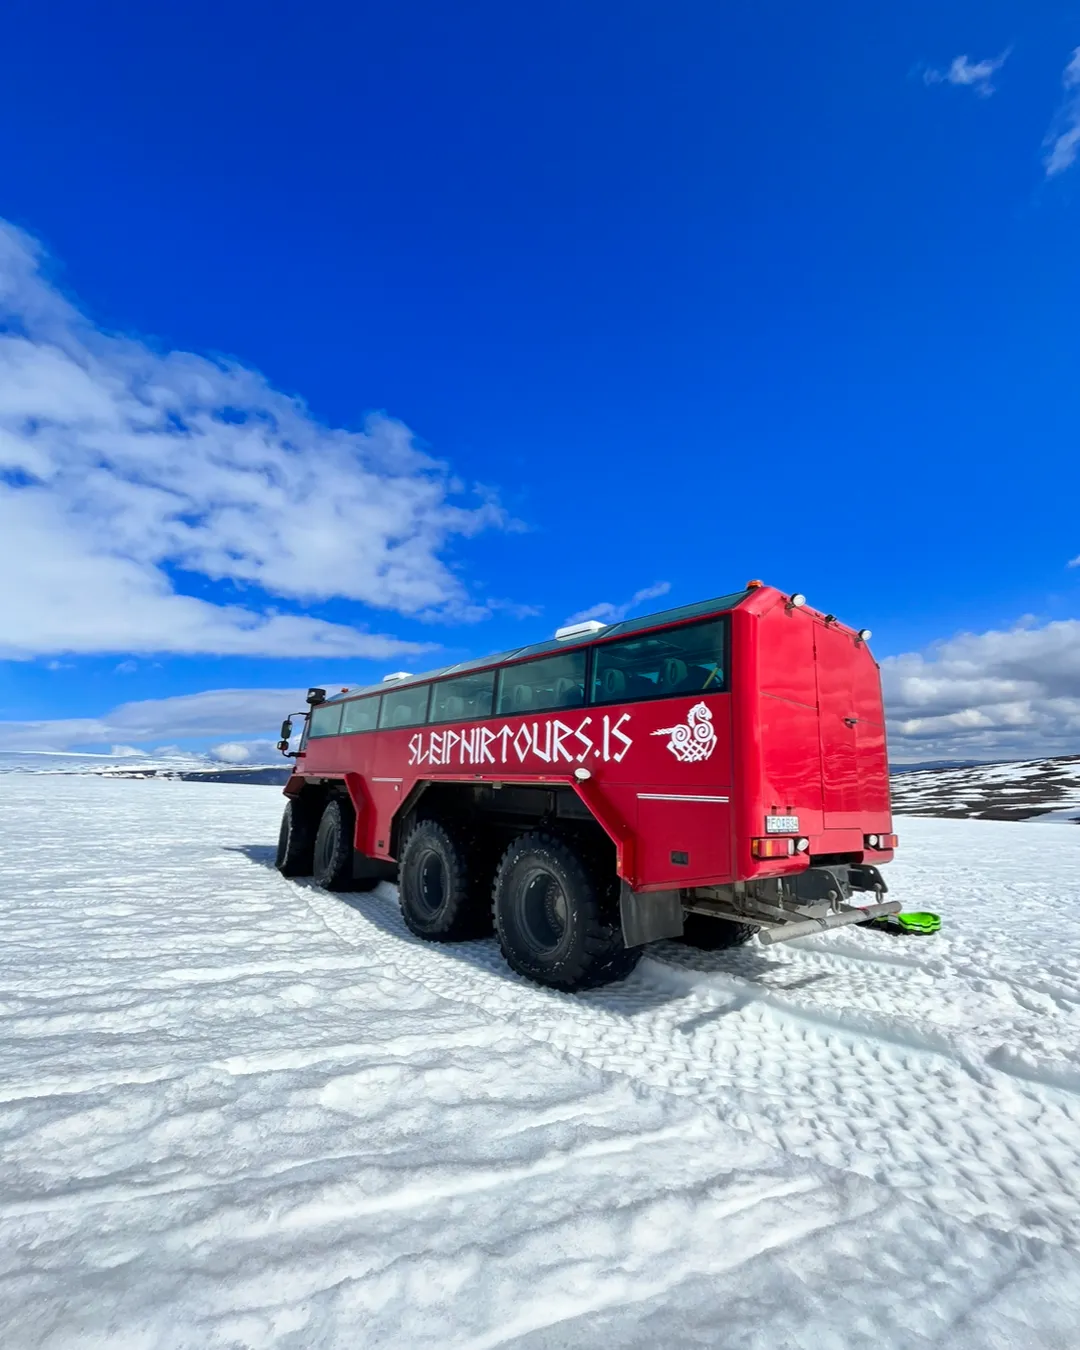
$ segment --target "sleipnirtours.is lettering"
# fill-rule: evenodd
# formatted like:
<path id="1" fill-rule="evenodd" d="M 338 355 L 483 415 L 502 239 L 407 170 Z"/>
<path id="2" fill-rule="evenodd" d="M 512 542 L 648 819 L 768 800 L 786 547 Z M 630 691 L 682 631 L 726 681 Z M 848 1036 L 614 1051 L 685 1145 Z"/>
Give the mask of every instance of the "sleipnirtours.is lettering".
<path id="1" fill-rule="evenodd" d="M 632 739 L 621 728 L 632 719 L 626 712 L 615 719 L 606 714 L 598 719 L 588 715 L 573 726 L 557 718 L 496 727 L 480 726 L 414 733 L 409 742 L 409 764 L 452 765 L 508 764 L 534 758 L 546 763 L 580 763 L 591 757 L 619 764 L 632 746 Z"/>

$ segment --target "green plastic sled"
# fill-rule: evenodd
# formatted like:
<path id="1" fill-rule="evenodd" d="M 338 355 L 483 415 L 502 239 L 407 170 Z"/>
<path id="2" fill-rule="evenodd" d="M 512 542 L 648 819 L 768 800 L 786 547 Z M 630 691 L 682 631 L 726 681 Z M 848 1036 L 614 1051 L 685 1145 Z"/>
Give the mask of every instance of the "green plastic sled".
<path id="1" fill-rule="evenodd" d="M 933 934 L 941 929 L 941 920 L 938 915 L 928 912 L 903 912 L 871 920 L 870 926 L 898 934 Z"/>

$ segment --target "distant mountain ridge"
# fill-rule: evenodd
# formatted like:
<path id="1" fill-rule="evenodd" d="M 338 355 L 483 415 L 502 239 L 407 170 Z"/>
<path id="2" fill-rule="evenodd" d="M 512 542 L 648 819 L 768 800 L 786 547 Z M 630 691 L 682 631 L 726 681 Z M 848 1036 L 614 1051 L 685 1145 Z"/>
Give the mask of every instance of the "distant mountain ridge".
<path id="1" fill-rule="evenodd" d="M 889 771 L 891 775 L 897 775 L 925 770 L 960 769 L 979 767 L 985 764 L 1004 762 L 997 761 L 952 760 L 933 760 L 906 764 L 890 764 Z"/>
<path id="2" fill-rule="evenodd" d="M 891 787 L 894 814 L 1021 821 L 1026 820 L 1080 823 L 1080 754 L 1014 762 L 1003 762 L 939 768 L 903 766 L 893 772 Z"/>
<path id="3" fill-rule="evenodd" d="M 264 785 L 284 784 L 291 770 L 288 764 L 251 764 L 235 765 L 196 754 L 80 754 L 76 752 L 0 752 L 0 774 L 61 775 L 91 775 L 103 777 L 237 783 Z"/>

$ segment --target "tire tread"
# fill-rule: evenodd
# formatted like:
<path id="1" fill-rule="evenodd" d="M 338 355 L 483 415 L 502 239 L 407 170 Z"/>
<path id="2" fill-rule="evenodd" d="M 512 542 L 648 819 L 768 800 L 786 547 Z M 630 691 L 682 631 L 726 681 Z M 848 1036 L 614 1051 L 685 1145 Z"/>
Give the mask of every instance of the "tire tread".
<path id="1" fill-rule="evenodd" d="M 313 868 L 313 854 L 316 830 L 309 811 L 296 799 L 289 799 L 283 811 L 275 860 L 275 866 L 282 875 L 288 877 L 303 877 L 311 875 Z"/>
<path id="2" fill-rule="evenodd" d="M 601 865 L 588 846 L 580 843 L 575 847 L 560 835 L 541 829 L 522 833 L 505 851 L 497 869 L 492 890 L 492 918 L 504 957 L 513 969 L 527 978 L 568 992 L 601 986 L 624 978 L 631 973 L 640 960 L 641 949 L 624 947 L 618 908 L 618 879 Z M 512 868 L 523 855 L 535 850 L 553 855 L 571 883 L 582 927 L 581 937 L 569 959 L 562 964 L 557 973 L 542 973 L 508 946 L 499 923 L 500 893 Z"/>
<path id="3" fill-rule="evenodd" d="M 340 796 L 332 796 L 323 810 L 315 840 L 315 857 L 312 875 L 317 884 L 329 891 L 346 891 L 352 889 L 352 842 L 355 824 L 353 809 L 350 803 Z M 318 865 L 318 841 L 324 826 L 335 814 L 339 822 L 337 843 L 328 866 L 320 873 Z"/>
<path id="4" fill-rule="evenodd" d="M 483 890 L 480 884 L 485 874 L 484 860 L 475 835 L 432 818 L 425 818 L 416 822 L 406 837 L 400 852 L 399 899 L 403 921 L 415 935 L 430 941 L 452 942 L 469 940 L 490 935 L 487 909 L 482 900 Z M 436 924 L 425 923 L 411 911 L 407 894 L 410 852 L 426 840 L 434 843 L 442 852 L 449 871 L 450 903 L 444 903 Z"/>
<path id="5" fill-rule="evenodd" d="M 728 950 L 744 945 L 754 937 L 760 929 L 757 925 L 721 918 L 689 913 L 684 918 L 684 933 L 680 941 L 699 950 Z"/>

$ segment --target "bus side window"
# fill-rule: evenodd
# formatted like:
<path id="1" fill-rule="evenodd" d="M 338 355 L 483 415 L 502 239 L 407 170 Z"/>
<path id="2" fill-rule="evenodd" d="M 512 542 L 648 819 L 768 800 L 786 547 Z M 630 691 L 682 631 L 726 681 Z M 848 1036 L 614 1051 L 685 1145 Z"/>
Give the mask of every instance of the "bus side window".
<path id="1" fill-rule="evenodd" d="M 419 725 L 427 720 L 428 695 L 432 686 L 425 684 L 404 688 L 382 696 L 378 725 L 380 729 L 391 729 Z"/>
<path id="2" fill-rule="evenodd" d="M 339 733 L 343 705 L 338 703 L 316 705 L 312 710 L 309 721 L 309 736 L 313 739 L 319 737 L 333 736 Z"/>
<path id="3" fill-rule="evenodd" d="M 600 643 L 595 647 L 591 703 L 609 703 L 688 694 L 722 692 L 727 689 L 726 667 L 727 619 L 723 617 L 618 642 Z"/>
<path id="4" fill-rule="evenodd" d="M 341 727 L 341 734 L 348 734 L 375 729 L 378 721 L 379 705 L 379 695 L 349 701 L 345 703 Z"/>
<path id="5" fill-rule="evenodd" d="M 587 657 L 587 649 L 578 649 L 503 668 L 499 673 L 497 712 L 500 716 L 520 714 L 583 706 L 584 700 Z"/>
<path id="6" fill-rule="evenodd" d="M 495 672 L 487 671 L 437 682 L 433 686 L 430 721 L 435 723 L 450 721 L 491 717 Z"/>

